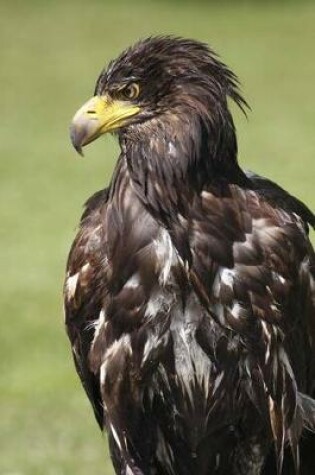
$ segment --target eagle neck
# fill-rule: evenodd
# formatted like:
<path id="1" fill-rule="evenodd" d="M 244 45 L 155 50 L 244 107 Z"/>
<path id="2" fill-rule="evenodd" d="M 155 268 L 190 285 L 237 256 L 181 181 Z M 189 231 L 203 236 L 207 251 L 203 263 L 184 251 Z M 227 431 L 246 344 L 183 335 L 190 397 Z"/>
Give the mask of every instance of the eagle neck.
<path id="1" fill-rule="evenodd" d="M 150 123 L 139 124 L 131 130 L 120 135 L 120 144 L 125 157 L 133 185 L 140 199 L 155 217 L 159 217 L 169 228 L 169 223 L 174 221 L 178 215 L 186 217 L 189 207 L 189 203 L 204 189 L 210 186 L 220 186 L 224 183 L 236 183 L 242 186 L 246 185 L 247 179 L 237 162 L 237 144 L 234 126 L 231 116 L 223 124 L 207 121 L 198 116 L 188 116 L 189 120 L 181 119 L 177 114 L 162 120 L 155 120 Z"/>

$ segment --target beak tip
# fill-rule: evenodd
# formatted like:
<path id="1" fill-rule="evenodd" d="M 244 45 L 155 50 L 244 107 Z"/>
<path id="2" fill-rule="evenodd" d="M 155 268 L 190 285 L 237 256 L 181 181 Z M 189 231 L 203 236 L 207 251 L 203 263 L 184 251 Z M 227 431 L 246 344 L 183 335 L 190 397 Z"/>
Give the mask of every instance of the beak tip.
<path id="1" fill-rule="evenodd" d="M 82 130 L 78 129 L 74 124 L 71 124 L 70 129 L 70 136 L 71 142 L 74 148 L 79 155 L 83 156 L 82 146 L 83 144 L 83 137 Z"/>
<path id="2" fill-rule="evenodd" d="M 73 144 L 74 147 L 77 153 L 82 157 L 84 157 L 84 152 L 83 154 L 82 146 L 80 145 L 75 145 Z"/>

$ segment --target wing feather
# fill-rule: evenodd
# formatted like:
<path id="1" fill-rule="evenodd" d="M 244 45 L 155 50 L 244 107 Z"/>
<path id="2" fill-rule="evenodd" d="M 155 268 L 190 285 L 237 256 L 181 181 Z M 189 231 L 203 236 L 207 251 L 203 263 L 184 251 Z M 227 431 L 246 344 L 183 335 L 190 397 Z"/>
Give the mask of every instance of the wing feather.
<path id="1" fill-rule="evenodd" d="M 102 314 L 102 294 L 103 274 L 104 270 L 100 264 L 106 260 L 106 249 L 101 217 L 107 202 L 108 190 L 102 190 L 90 198 L 86 204 L 82 217 L 79 230 L 73 244 L 68 258 L 64 294 L 65 321 L 68 335 L 71 343 L 74 361 L 79 376 L 92 405 L 96 419 L 101 429 L 104 425 L 104 414 L 100 389 L 99 374 L 94 372 L 90 362 L 90 352 Z"/>
<path id="2" fill-rule="evenodd" d="M 285 445 L 290 444 L 295 467 L 299 467 L 299 453 L 298 444 L 304 426 L 313 426 L 313 418 L 310 414 L 308 400 L 313 408 L 315 401 L 310 398 L 304 401 L 298 391 L 314 397 L 314 339 L 315 319 L 314 252 L 307 236 L 307 223 L 313 224 L 313 215 L 304 205 L 272 182 L 262 178 L 255 190 L 245 190 L 231 184 L 220 189 L 203 191 L 199 200 L 191 208 L 189 217 L 190 223 L 187 233 L 192 256 L 192 263 L 189 273 L 191 282 L 201 302 L 207 309 L 211 317 L 223 327 L 240 335 L 244 352 L 250 356 L 246 364 L 248 369 L 247 392 L 254 405 L 265 418 L 266 427 L 270 427 L 274 439 L 278 473 L 282 470 Z"/>

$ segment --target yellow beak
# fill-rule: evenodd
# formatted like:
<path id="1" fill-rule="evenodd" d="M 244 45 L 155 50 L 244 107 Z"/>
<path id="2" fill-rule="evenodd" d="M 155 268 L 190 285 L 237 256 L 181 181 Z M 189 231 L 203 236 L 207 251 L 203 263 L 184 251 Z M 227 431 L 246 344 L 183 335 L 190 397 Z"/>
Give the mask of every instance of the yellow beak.
<path id="1" fill-rule="evenodd" d="M 75 149 L 82 155 L 82 147 L 93 141 L 101 135 L 107 132 L 111 132 L 125 125 L 128 118 L 136 114 L 140 111 L 139 107 L 127 101 L 115 100 L 105 95 L 101 96 L 94 96 L 89 100 L 77 111 L 72 120 L 70 128 L 70 134 L 72 143 Z"/>

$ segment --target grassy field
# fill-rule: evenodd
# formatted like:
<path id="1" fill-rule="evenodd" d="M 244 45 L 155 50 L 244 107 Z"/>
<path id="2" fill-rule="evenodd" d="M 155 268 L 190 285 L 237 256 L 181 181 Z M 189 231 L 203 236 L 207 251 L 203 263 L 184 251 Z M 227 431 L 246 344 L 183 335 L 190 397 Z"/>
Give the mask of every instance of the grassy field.
<path id="1" fill-rule="evenodd" d="M 117 144 L 109 137 L 90 146 L 85 159 L 78 159 L 70 145 L 68 134 L 69 119 L 80 104 L 91 95 L 97 75 L 104 64 L 124 47 L 143 36 L 160 33 L 169 33 L 198 38 L 210 43 L 241 78 L 245 95 L 252 107 L 248 121 L 236 112 L 240 146 L 240 159 L 243 165 L 273 178 L 315 208 L 314 174 L 315 170 L 315 95 L 314 91 L 315 75 L 315 5 L 298 2 L 265 5 L 235 2 L 219 6 L 206 2 L 114 1 L 6 1 L 0 1 L 0 76 L 1 110 L 0 139 L 1 253 L 0 418 L 0 475 L 55 475 L 112 474 L 105 443 L 98 431 L 90 409 L 73 369 L 67 340 L 63 328 L 61 291 L 66 257 L 84 201 L 91 193 L 107 184 L 118 150 Z"/>

